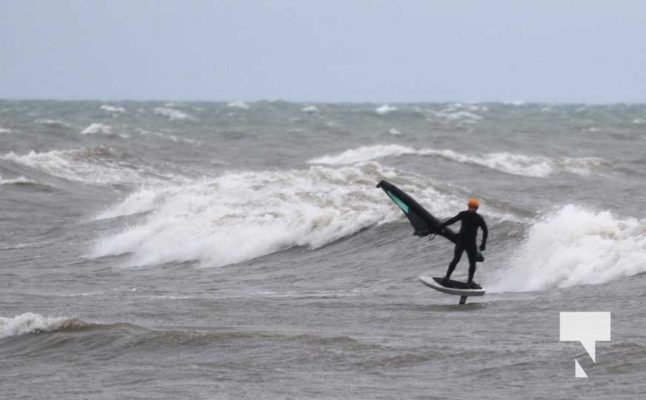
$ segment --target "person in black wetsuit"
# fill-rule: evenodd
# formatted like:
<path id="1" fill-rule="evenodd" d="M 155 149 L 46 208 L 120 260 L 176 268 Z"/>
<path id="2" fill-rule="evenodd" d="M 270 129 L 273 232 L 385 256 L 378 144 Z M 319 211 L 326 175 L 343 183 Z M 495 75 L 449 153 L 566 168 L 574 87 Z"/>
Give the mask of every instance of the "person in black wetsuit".
<path id="1" fill-rule="evenodd" d="M 437 228 L 439 232 L 445 227 L 461 220 L 461 227 L 456 240 L 453 260 L 450 263 L 446 275 L 442 282 L 447 282 L 461 258 L 463 252 L 466 250 L 469 262 L 469 274 L 467 284 L 470 288 L 481 288 L 473 280 L 476 268 L 476 261 L 478 254 L 476 242 L 477 230 L 480 226 L 482 230 L 482 239 L 480 247 L 480 251 L 486 250 L 486 245 L 488 234 L 488 229 L 483 217 L 477 213 L 479 206 L 479 201 L 473 198 L 468 201 L 468 210 L 460 212 L 454 217 L 440 224 Z"/>

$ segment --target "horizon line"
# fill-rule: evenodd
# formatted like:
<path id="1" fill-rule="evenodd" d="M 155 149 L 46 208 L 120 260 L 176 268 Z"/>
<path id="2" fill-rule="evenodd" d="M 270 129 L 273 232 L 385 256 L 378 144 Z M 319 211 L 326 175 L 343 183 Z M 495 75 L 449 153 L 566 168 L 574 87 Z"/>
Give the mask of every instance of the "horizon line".
<path id="1" fill-rule="evenodd" d="M 514 105 L 585 105 L 600 106 L 623 105 L 646 105 L 646 100 L 638 101 L 605 101 L 601 102 L 593 101 L 558 101 L 536 100 L 480 100 L 476 101 L 468 100 L 423 100 L 419 101 L 401 100 L 292 100 L 277 98 L 272 99 L 268 98 L 251 100 L 237 99 L 204 99 L 196 98 L 192 99 L 184 98 L 101 98 L 82 97 L 76 98 L 37 97 L 11 98 L 0 97 L 0 101 L 18 102 L 41 101 L 46 102 L 50 101 L 67 102 L 152 102 L 167 103 L 171 102 L 190 103 L 233 103 L 237 102 L 248 103 L 281 103 L 304 104 L 395 104 L 458 104 L 462 103 L 467 104 L 491 104 Z"/>

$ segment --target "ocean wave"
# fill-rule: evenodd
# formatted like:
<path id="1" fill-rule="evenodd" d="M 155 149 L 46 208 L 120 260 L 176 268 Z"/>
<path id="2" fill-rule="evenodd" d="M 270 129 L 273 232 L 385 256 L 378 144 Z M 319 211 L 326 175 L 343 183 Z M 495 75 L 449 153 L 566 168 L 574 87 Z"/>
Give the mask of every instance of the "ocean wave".
<path id="1" fill-rule="evenodd" d="M 114 331 L 121 333 L 135 334 L 150 335 L 164 335 L 168 333 L 161 331 L 155 331 L 139 326 L 133 324 L 120 322 L 107 324 L 88 322 L 75 318 L 62 316 L 60 317 L 50 317 L 30 312 L 12 317 L 0 317 L 0 340 L 13 337 L 38 334 L 51 333 L 95 332 L 101 334 L 105 332 Z"/>
<path id="2" fill-rule="evenodd" d="M 175 120 L 196 120 L 196 118 L 189 114 L 179 110 L 171 108 L 165 107 L 158 107 L 153 110 L 156 114 L 164 116 L 168 118 L 172 121 Z"/>
<path id="3" fill-rule="evenodd" d="M 230 108 L 246 110 L 250 109 L 250 106 L 244 102 L 240 101 L 234 101 L 236 102 L 232 102 L 228 103 L 227 107 Z"/>
<path id="4" fill-rule="evenodd" d="M 12 134 L 13 132 L 13 131 L 7 128 L 4 128 L 0 126 L 0 135 L 8 134 Z"/>
<path id="5" fill-rule="evenodd" d="M 387 105 L 383 105 L 375 109 L 375 112 L 380 115 L 383 115 L 394 112 L 398 110 L 397 107 L 392 106 L 385 104 Z"/>
<path id="6" fill-rule="evenodd" d="M 101 123 L 93 123 L 88 126 L 82 131 L 81 130 L 81 134 L 86 135 L 94 135 L 96 134 L 111 135 L 113 134 L 113 130 L 111 126 Z"/>
<path id="7" fill-rule="evenodd" d="M 82 129 L 81 134 L 86 135 L 104 135 L 108 136 L 119 137 L 123 139 L 131 138 L 129 134 L 121 133 L 116 133 L 113 128 L 109 125 L 101 123 L 92 123 L 83 130 Z"/>
<path id="8" fill-rule="evenodd" d="M 82 327 L 88 325 L 78 320 L 67 317 L 45 317 L 41 315 L 32 313 L 26 313 L 10 318 L 0 317 L 0 339 L 28 334 L 57 331 Z"/>
<path id="9" fill-rule="evenodd" d="M 48 152 L 40 153 L 33 151 L 22 156 L 11 152 L 0 157 L 1 159 L 11 161 L 47 174 L 71 181 L 97 185 L 110 185 L 128 183 L 158 182 L 162 176 L 149 167 L 140 165 L 125 153 L 114 149 L 103 147 L 94 147 L 69 150 L 53 150 Z"/>
<path id="10" fill-rule="evenodd" d="M 514 154 L 505 152 L 477 155 L 461 153 L 448 149 L 441 150 L 428 148 L 424 149 L 417 149 L 406 146 L 392 144 L 368 146 L 347 150 L 337 155 L 327 155 L 309 160 L 308 164 L 341 165 L 347 165 L 389 157 L 396 157 L 406 155 L 437 156 L 460 163 L 476 165 L 484 167 L 508 174 L 532 177 L 539 177 L 543 178 L 559 172 L 565 172 L 580 175 L 589 175 L 600 168 L 610 166 L 609 162 L 603 159 L 594 157 L 570 157 L 552 158 L 544 156 Z"/>
<path id="11" fill-rule="evenodd" d="M 152 136 L 171 141 L 175 143 L 186 143 L 196 145 L 201 145 L 201 141 L 197 140 L 181 137 L 171 134 L 165 134 L 160 132 L 154 131 L 148 131 L 143 129 L 137 128 L 136 131 L 139 134 L 143 136 Z"/>
<path id="12" fill-rule="evenodd" d="M 303 246 L 315 249 L 374 225 L 395 221 L 404 216 L 374 186 L 379 180 L 395 178 L 397 173 L 383 168 L 376 163 L 366 163 L 362 165 L 336 169 L 318 166 L 303 170 L 247 172 L 228 173 L 215 179 L 200 180 L 191 184 L 152 188 L 139 191 L 102 213 L 97 218 L 110 218 L 139 213 L 148 213 L 135 225 L 129 224 L 124 230 L 98 239 L 91 253 L 93 257 L 113 256 L 128 254 L 127 265 L 153 265 L 171 262 L 199 261 L 203 266 L 221 266 L 243 262 L 292 247 Z M 439 193 L 425 182 L 403 185 L 416 188 L 411 193 L 431 205 L 432 212 L 448 213 L 462 202 L 458 199 Z"/>
<path id="13" fill-rule="evenodd" d="M 7 179 L 3 179 L 1 175 L 0 178 L 0 185 L 38 185 L 38 183 L 23 176 L 17 177 L 18 178 Z"/>
<path id="14" fill-rule="evenodd" d="M 576 205 L 566 205 L 550 215 L 535 223 L 530 229 L 526 239 L 510 256 L 507 262 L 509 266 L 487 276 L 487 285 L 493 291 L 528 291 L 567 287 L 586 284 L 598 284 L 646 272 L 646 266 L 643 261 L 646 257 L 646 220 L 618 217 L 607 211 L 594 212 Z"/>
<path id="15" fill-rule="evenodd" d="M 65 121 L 54 119 L 39 119 L 35 121 L 38 124 L 53 128 L 70 128 L 73 126 L 72 125 Z"/>
<path id="16" fill-rule="evenodd" d="M 125 113 L 125 108 L 116 106 L 108 105 L 103 105 L 99 108 L 107 113 L 116 114 L 118 113 L 121 114 Z"/>
<path id="17" fill-rule="evenodd" d="M 550 158 L 542 156 L 531 156 L 520 154 L 513 154 L 504 152 L 481 155 L 474 155 L 458 153 L 452 150 L 434 150 L 431 153 L 456 162 L 481 166 L 509 174 L 532 177 L 546 177 L 555 172 L 555 167 L 554 163 Z"/>
<path id="18" fill-rule="evenodd" d="M 235 340 L 251 340 L 297 342 L 311 345 L 322 346 L 357 348 L 364 347 L 372 347 L 376 345 L 364 344 L 350 337 L 344 336 L 322 336 L 307 334 L 288 335 L 258 331 L 207 331 L 186 329 L 182 330 L 155 330 L 128 323 L 113 323 L 103 324 L 86 322 L 76 318 L 64 317 L 49 317 L 34 313 L 28 312 L 14 317 L 0 317 L 0 340 L 12 337 L 27 335 L 49 333 L 94 331 L 100 334 L 110 331 L 115 331 L 126 338 L 121 344 L 131 349 L 140 346 L 148 348 L 158 346 L 176 346 L 180 345 L 214 343 Z"/>
<path id="19" fill-rule="evenodd" d="M 428 110 L 426 114 L 431 116 L 430 120 L 439 120 L 443 122 L 461 122 L 469 124 L 475 123 L 483 119 L 483 117 L 475 112 L 485 113 L 489 111 L 486 106 L 474 105 L 464 105 L 460 103 L 457 103 L 440 110 Z"/>
<path id="20" fill-rule="evenodd" d="M 341 165 L 347 165 L 389 157 L 415 154 L 416 155 L 425 155 L 423 151 L 417 150 L 407 146 L 391 144 L 392 145 L 383 145 L 365 146 L 354 149 L 347 150 L 337 155 L 327 155 L 309 160 L 307 164 Z"/>
<path id="21" fill-rule="evenodd" d="M 302 110 L 303 112 L 311 114 L 315 114 L 320 112 L 318 108 L 317 107 L 312 105 L 309 105 L 302 108 Z"/>

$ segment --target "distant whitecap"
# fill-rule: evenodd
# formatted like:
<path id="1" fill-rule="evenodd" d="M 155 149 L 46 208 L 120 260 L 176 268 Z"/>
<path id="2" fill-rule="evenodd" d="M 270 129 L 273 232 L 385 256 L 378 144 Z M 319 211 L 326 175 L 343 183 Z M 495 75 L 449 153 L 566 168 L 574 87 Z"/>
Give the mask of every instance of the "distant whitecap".
<path id="1" fill-rule="evenodd" d="M 242 101 L 234 101 L 236 102 L 231 102 L 226 105 L 230 108 L 234 108 L 239 109 L 246 110 L 250 109 L 250 106 L 244 102 Z"/>
<path id="2" fill-rule="evenodd" d="M 189 114 L 179 110 L 171 108 L 165 107 L 158 107 L 153 110 L 156 114 L 164 116 L 172 120 L 195 120 L 195 118 Z"/>
<path id="3" fill-rule="evenodd" d="M 112 127 L 108 125 L 101 123 L 92 123 L 92 124 L 85 128 L 81 133 L 85 135 L 96 134 L 100 134 L 111 135 L 112 133 Z"/>
<path id="4" fill-rule="evenodd" d="M 125 109 L 122 107 L 107 105 L 102 105 L 100 108 L 104 111 L 110 113 L 125 113 Z"/>
<path id="5" fill-rule="evenodd" d="M 387 104 L 385 104 L 375 109 L 375 112 L 378 114 L 382 115 L 387 114 L 392 112 L 397 111 L 397 107 L 391 106 Z"/>

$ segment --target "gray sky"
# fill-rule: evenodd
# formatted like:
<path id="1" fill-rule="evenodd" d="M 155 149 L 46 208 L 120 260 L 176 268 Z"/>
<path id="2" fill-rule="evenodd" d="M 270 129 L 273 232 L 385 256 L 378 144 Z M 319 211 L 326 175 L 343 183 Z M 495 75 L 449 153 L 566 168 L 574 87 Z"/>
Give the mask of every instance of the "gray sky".
<path id="1" fill-rule="evenodd" d="M 391 102 L 406 101 L 474 101 L 613 102 L 646 102 L 646 1 L 632 0 L 295 0 L 157 0 L 0 0 L 0 98 L 220 100 L 359 101 Z"/>

